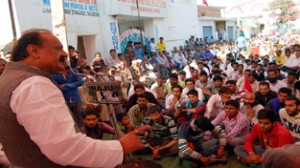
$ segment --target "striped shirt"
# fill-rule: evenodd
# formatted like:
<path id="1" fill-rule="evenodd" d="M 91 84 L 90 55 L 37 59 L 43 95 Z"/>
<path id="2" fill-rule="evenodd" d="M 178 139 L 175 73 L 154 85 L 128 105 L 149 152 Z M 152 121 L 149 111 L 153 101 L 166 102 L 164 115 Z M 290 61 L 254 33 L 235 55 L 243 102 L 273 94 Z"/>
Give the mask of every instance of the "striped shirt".
<path id="1" fill-rule="evenodd" d="M 184 157 L 193 159 L 198 160 L 200 159 L 201 155 L 197 150 L 197 148 L 202 147 L 202 145 L 204 138 L 204 132 L 197 132 L 193 130 L 190 123 L 195 121 L 193 120 L 190 121 L 186 122 L 181 125 L 178 131 L 179 141 L 178 143 L 179 153 L 181 153 Z M 212 132 L 214 137 L 218 137 L 220 146 L 225 146 L 227 142 L 226 140 L 226 136 L 225 132 L 221 127 L 217 126 L 216 126 Z M 188 146 L 188 142 L 194 144 L 192 145 L 196 148 L 194 149 L 192 149 L 192 148 Z"/>
<path id="2" fill-rule="evenodd" d="M 150 117 L 146 117 L 143 121 L 141 125 L 150 125 L 151 127 L 150 134 L 150 138 L 156 140 L 160 140 L 162 141 L 170 139 L 177 140 L 178 138 L 178 132 L 177 127 L 175 122 L 172 118 L 168 116 L 162 115 L 162 122 L 160 123 L 156 123 L 151 120 Z M 144 138 L 145 137 L 140 137 L 143 144 L 145 144 L 145 146 L 149 146 L 149 145 Z"/>

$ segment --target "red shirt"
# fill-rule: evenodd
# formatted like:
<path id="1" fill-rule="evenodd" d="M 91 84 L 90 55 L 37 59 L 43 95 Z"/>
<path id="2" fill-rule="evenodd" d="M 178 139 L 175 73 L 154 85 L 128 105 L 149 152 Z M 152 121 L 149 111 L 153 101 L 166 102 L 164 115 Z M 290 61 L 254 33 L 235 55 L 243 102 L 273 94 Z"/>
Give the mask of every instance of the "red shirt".
<path id="1" fill-rule="evenodd" d="M 271 132 L 267 134 L 261 131 L 258 124 L 255 124 L 250 134 L 246 140 L 244 146 L 244 150 L 245 148 L 246 152 L 250 152 L 254 150 L 254 146 L 253 143 L 258 137 L 260 142 L 260 147 L 265 149 L 269 147 L 272 148 L 281 147 L 287 144 L 293 144 L 295 143 L 295 139 L 294 138 L 288 130 L 279 123 L 277 122 L 275 126 L 273 128 Z"/>

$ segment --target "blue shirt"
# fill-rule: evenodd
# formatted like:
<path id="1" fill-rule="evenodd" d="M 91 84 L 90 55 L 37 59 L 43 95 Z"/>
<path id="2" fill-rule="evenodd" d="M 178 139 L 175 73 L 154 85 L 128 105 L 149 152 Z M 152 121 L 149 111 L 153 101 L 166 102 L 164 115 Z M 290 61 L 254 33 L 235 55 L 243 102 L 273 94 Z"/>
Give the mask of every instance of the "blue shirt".
<path id="1" fill-rule="evenodd" d="M 209 51 L 205 51 L 207 50 L 203 51 L 203 58 L 205 59 L 209 59 L 213 57 L 213 54 Z"/>
<path id="2" fill-rule="evenodd" d="M 139 59 L 143 60 L 144 53 L 142 48 L 138 48 L 133 51 L 136 53 L 137 56 L 137 59 Z"/>
<path id="3" fill-rule="evenodd" d="M 52 75 L 52 79 L 56 86 L 58 86 L 62 84 L 64 84 L 64 88 L 60 88 L 67 103 L 76 103 L 81 102 L 80 93 L 79 95 L 78 87 L 82 86 L 84 83 L 81 77 L 82 76 L 77 76 L 68 71 L 66 77 L 64 77 L 62 73 L 57 73 Z M 78 70 L 73 68 L 73 71 L 77 73 L 78 73 Z"/>

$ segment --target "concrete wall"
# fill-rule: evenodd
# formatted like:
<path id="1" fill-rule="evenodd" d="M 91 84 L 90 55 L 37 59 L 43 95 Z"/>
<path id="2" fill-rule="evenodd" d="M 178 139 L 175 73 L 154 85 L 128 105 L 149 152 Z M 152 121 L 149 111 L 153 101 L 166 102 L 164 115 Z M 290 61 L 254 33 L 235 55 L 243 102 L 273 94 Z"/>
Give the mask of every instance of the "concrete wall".
<path id="1" fill-rule="evenodd" d="M 226 21 L 226 32 L 228 33 L 228 32 L 227 29 L 228 31 L 228 26 L 232 26 L 233 28 L 233 33 L 234 31 L 233 38 L 236 39 L 237 37 L 237 33 L 238 29 L 237 31 L 237 25 L 235 21 Z M 227 38 L 228 36 L 228 35 L 227 33 Z"/>
<path id="2" fill-rule="evenodd" d="M 200 20 L 199 22 L 198 20 L 199 25 L 199 29 L 200 31 L 199 36 L 200 38 L 204 38 L 203 35 L 203 26 L 212 26 L 212 31 L 215 38 L 216 30 L 216 26 L 215 21 L 204 20 Z"/>
<path id="3" fill-rule="evenodd" d="M 128 27 L 128 23 L 121 23 L 119 24 L 116 15 L 120 15 L 128 21 L 133 16 L 137 17 L 137 12 L 132 9 L 133 4 L 128 3 L 128 0 L 96 0 L 97 4 L 84 4 L 79 1 L 72 1 L 65 0 L 65 9 L 67 9 L 66 15 L 67 35 L 68 44 L 77 47 L 77 39 L 79 36 L 83 37 L 83 45 L 85 49 L 85 54 L 89 63 L 94 57 L 94 53 L 98 51 L 101 52 L 105 62 L 109 57 L 109 50 L 116 47 L 119 53 L 120 52 L 119 39 L 120 38 L 119 25 L 123 32 Z M 159 37 L 164 37 L 167 44 L 167 50 L 170 51 L 174 46 L 183 45 L 185 40 L 187 40 L 191 35 L 198 36 L 200 35 L 197 13 L 197 5 L 195 0 L 178 0 L 174 1 L 162 0 L 156 0 L 160 6 L 160 7 L 148 5 L 144 0 L 142 5 L 143 9 L 153 8 L 155 12 L 141 11 L 142 22 L 145 33 L 149 37 L 154 37 L 157 42 Z M 14 0 L 18 33 L 31 28 L 43 28 L 52 30 L 52 20 L 51 15 L 50 0 Z M 112 24 L 117 24 L 116 29 L 112 33 Z M 72 3 L 77 3 L 79 6 L 72 6 Z M 122 7 L 126 7 L 127 8 L 121 11 Z M 162 13 L 154 13 L 159 10 Z M 91 12 L 95 16 L 90 16 Z M 83 12 L 85 14 L 79 14 Z"/>

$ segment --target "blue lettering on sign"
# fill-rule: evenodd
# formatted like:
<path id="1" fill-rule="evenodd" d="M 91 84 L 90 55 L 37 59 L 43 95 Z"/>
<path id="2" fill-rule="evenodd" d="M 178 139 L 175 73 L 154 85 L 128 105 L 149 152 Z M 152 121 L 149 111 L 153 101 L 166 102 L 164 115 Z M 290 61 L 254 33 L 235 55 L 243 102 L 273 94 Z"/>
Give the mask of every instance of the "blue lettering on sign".
<path id="1" fill-rule="evenodd" d="M 110 25 L 112 36 L 112 41 L 114 48 L 114 49 L 118 50 L 119 46 L 118 48 L 119 43 L 117 33 L 117 27 L 115 22 L 111 22 Z"/>
<path id="2" fill-rule="evenodd" d="M 118 39 L 118 37 L 116 36 L 112 36 L 112 40 L 117 41 Z"/>
<path id="3" fill-rule="evenodd" d="M 64 2 L 64 6 L 65 8 L 69 8 L 70 6 L 69 2 Z"/>
<path id="4" fill-rule="evenodd" d="M 88 7 L 90 11 L 98 11 L 97 7 L 95 6 L 91 6 L 91 5 Z"/>
<path id="5" fill-rule="evenodd" d="M 73 9 L 76 9 L 85 10 L 84 6 L 82 4 L 74 3 L 70 3 L 70 7 Z"/>
<path id="6" fill-rule="evenodd" d="M 50 6 L 50 0 L 43 0 L 43 5 L 47 5 Z"/>

